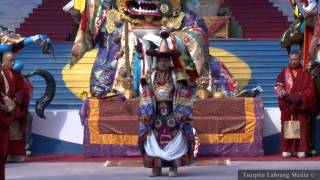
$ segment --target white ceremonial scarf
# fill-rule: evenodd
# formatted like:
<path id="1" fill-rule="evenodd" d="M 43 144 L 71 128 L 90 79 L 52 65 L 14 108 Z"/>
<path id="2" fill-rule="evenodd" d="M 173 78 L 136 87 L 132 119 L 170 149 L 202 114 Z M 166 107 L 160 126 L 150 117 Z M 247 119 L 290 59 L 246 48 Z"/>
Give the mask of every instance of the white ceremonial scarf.
<path id="1" fill-rule="evenodd" d="M 187 141 L 185 140 L 181 131 L 179 131 L 177 135 L 171 140 L 167 146 L 163 149 L 160 148 L 152 131 L 151 134 L 147 136 L 147 140 L 144 146 L 146 153 L 150 156 L 155 157 L 159 157 L 165 160 L 170 161 L 177 159 L 181 157 L 187 152 L 188 148 Z"/>

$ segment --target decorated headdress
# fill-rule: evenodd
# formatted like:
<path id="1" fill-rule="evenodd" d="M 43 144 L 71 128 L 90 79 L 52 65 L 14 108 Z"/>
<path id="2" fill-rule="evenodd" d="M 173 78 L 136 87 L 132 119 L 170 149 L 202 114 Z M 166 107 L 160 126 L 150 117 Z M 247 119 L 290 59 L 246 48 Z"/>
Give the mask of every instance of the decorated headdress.
<path id="1" fill-rule="evenodd" d="M 147 55 L 159 58 L 163 57 L 164 58 L 175 58 L 180 56 L 182 54 L 177 50 L 173 50 L 169 48 L 168 44 L 166 39 L 169 37 L 169 33 L 166 31 L 162 31 L 161 30 L 160 35 L 162 39 L 160 43 L 159 50 L 159 51 L 151 49 L 146 51 L 146 53 Z"/>

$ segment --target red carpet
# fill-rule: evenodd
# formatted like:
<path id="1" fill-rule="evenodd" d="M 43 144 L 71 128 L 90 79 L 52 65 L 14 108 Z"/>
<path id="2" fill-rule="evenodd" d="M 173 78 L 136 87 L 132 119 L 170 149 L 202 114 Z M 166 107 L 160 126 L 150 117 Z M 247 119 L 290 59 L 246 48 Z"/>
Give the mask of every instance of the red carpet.
<path id="1" fill-rule="evenodd" d="M 65 154 L 61 154 L 63 155 L 52 155 L 36 156 L 30 157 L 26 159 L 26 162 L 104 162 L 107 160 L 138 160 L 142 158 L 140 157 L 122 157 L 116 158 L 118 157 L 106 158 L 88 158 L 81 156 L 83 155 Z M 214 157 L 210 156 L 206 157 L 198 157 L 197 160 L 224 160 L 229 159 L 232 161 L 320 161 L 320 155 L 316 156 L 317 157 L 299 158 L 295 157 L 287 158 L 282 158 L 280 154 L 277 154 L 273 155 L 269 155 L 258 157 Z"/>
<path id="2" fill-rule="evenodd" d="M 240 24 L 244 33 L 244 38 L 259 39 L 279 39 L 284 31 L 288 28 L 289 24 L 286 17 L 282 15 L 282 13 L 267 0 L 247 0 L 243 1 L 235 0 L 225 0 L 223 5 L 230 8 L 232 14 L 235 18 Z"/>
<path id="3" fill-rule="evenodd" d="M 28 36 L 38 34 L 44 34 L 51 38 L 55 42 L 59 42 L 68 40 L 69 35 L 72 31 L 74 24 L 74 22 L 71 16 L 63 11 L 62 8 L 65 4 L 69 2 L 69 0 L 43 0 L 41 5 L 34 9 L 32 13 L 25 19 L 24 23 L 21 24 L 19 28 L 16 29 L 16 32 L 24 36 Z"/>

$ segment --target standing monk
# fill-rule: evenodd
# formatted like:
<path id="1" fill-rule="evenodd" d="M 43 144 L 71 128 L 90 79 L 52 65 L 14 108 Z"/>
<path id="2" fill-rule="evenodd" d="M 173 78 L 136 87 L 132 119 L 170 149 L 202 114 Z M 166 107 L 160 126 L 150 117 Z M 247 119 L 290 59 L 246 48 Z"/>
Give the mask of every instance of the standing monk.
<path id="1" fill-rule="evenodd" d="M 5 132 L 4 130 L 5 135 L 3 135 L 5 143 L 3 145 L 5 150 L 4 152 L 5 156 L 8 156 L 8 161 L 23 161 L 23 157 L 25 154 L 25 142 L 24 133 L 27 121 L 28 106 L 30 98 L 30 84 L 25 79 L 20 72 L 14 72 L 13 68 L 15 61 L 15 54 L 11 52 L 8 52 L 3 54 L 3 60 L 1 70 L 1 96 L 2 94 L 1 115 L 2 113 L 4 118 Z"/>
<path id="2" fill-rule="evenodd" d="M 3 106 L 3 97 L 1 93 L 0 94 L 0 134 L 0 174 L 0 180 L 4 180 L 5 178 L 5 169 L 6 155 L 8 151 L 8 139 L 9 123 L 10 119 L 11 118 L 7 117 L 7 113 L 5 112 L 6 108 Z M 2 88 L 3 80 L 2 76 L 0 74 L 0 83 L 1 91 L 2 93 Z"/>
<path id="3" fill-rule="evenodd" d="M 316 100 L 315 87 L 310 73 L 306 70 L 304 70 L 301 64 L 301 55 L 299 50 L 292 50 L 289 55 L 289 63 L 288 67 L 284 68 L 278 76 L 274 89 L 276 94 L 278 98 L 279 107 L 281 112 L 281 149 L 283 157 L 290 157 L 293 153 L 297 153 L 297 157 L 305 157 L 306 153 L 309 149 L 308 120 L 310 116 L 316 114 Z M 300 122 L 300 139 L 285 139 L 284 134 L 284 121 L 289 121 L 292 117 Z"/>
<path id="4" fill-rule="evenodd" d="M 5 164 L 7 156 L 9 149 L 9 127 L 10 123 L 12 120 L 12 114 L 9 112 L 12 111 L 13 104 L 12 102 L 10 106 L 9 100 L 5 100 L 6 95 L 5 94 L 8 84 L 8 82 L 6 86 L 6 81 L 3 75 L 3 70 L 5 66 L 9 66 L 11 65 L 7 64 L 7 60 L 5 58 L 3 65 L 3 67 L 0 67 L 0 92 L 1 90 L 0 97 L 0 143 L 0 179 L 4 179 L 5 177 Z M 3 58 L 1 57 L 0 57 L 1 60 Z"/>

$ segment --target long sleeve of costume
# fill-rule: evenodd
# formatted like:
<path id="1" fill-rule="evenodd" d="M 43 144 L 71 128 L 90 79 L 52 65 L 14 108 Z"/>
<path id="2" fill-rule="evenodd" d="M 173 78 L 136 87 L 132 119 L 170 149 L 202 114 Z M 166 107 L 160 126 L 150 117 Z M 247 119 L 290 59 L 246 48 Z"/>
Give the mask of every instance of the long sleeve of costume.
<path id="1" fill-rule="evenodd" d="M 210 56 L 209 52 L 208 39 L 208 30 L 205 24 L 203 19 L 199 18 L 197 14 L 192 12 L 190 12 L 185 14 L 185 17 L 183 21 L 182 29 L 173 32 L 174 37 L 173 44 L 182 54 L 178 61 L 175 61 L 175 67 L 179 68 L 184 69 L 185 73 L 189 76 L 191 80 L 195 81 L 198 77 L 203 76 L 209 75 L 209 71 L 211 76 L 212 82 L 211 81 L 212 86 L 211 89 L 217 89 L 222 90 L 227 97 L 234 96 L 237 92 L 237 88 L 238 84 L 231 74 L 228 70 L 223 63 L 214 58 Z"/>
<path id="2" fill-rule="evenodd" d="M 191 94 L 188 81 L 185 79 L 181 80 L 178 80 L 177 83 L 174 98 L 175 96 L 174 103 L 174 115 L 177 117 L 183 117 L 186 119 L 184 120 L 189 120 L 189 121 L 193 119 L 192 116 L 192 94 Z M 178 75 L 177 77 L 179 78 L 179 74 L 181 73 L 177 73 Z"/>
<path id="3" fill-rule="evenodd" d="M 185 73 L 188 74 L 191 79 L 195 80 L 206 71 L 205 66 L 207 63 L 209 58 L 208 49 L 208 43 L 207 38 L 208 40 L 207 28 L 201 24 L 202 21 L 198 18 L 197 14 L 191 12 L 185 14 L 182 24 L 182 29 L 177 30 L 172 33 L 174 38 L 173 43 L 176 49 L 183 53 L 181 57 L 174 66 L 185 70 Z"/>
<path id="4" fill-rule="evenodd" d="M 151 88 L 147 85 L 143 87 L 142 88 L 142 92 L 140 100 L 140 108 L 139 115 L 141 119 L 152 119 L 152 118 L 155 114 L 154 99 L 154 95 Z"/>
<path id="5" fill-rule="evenodd" d="M 17 43 L 0 44 L 0 53 L 4 53 L 9 51 L 16 52 L 24 48 L 25 47 L 36 43 L 39 44 L 46 46 L 50 44 L 51 42 L 49 38 L 47 36 L 40 34 L 41 35 L 36 35 L 24 38 L 23 40 Z"/>
<path id="6" fill-rule="evenodd" d="M 138 138 L 139 136 L 138 142 L 139 148 L 142 154 L 145 154 L 144 147 L 144 143 L 147 136 L 151 130 L 152 126 L 152 124 L 156 115 L 155 99 L 154 95 L 150 82 L 149 76 L 145 76 L 145 77 L 141 79 L 141 86 L 140 91 L 141 97 L 140 95 L 139 114 L 139 119 Z"/>
<path id="7" fill-rule="evenodd" d="M 193 120 L 192 113 L 192 94 L 191 94 L 189 86 L 186 80 L 182 80 L 177 82 L 177 85 L 175 93 L 174 108 L 174 114 L 183 134 L 185 138 L 189 140 L 193 140 L 194 138 L 194 133 L 192 125 L 190 124 Z"/>
<path id="8" fill-rule="evenodd" d="M 155 99 L 153 90 L 150 84 L 151 82 L 150 75 L 149 77 L 147 73 L 145 77 L 141 79 L 141 93 L 140 91 L 141 97 L 140 95 L 139 115 L 140 125 L 138 135 L 139 133 L 139 139 L 143 140 L 151 129 L 151 125 L 156 115 L 155 104 Z"/>

